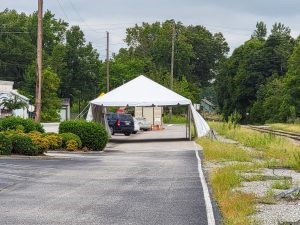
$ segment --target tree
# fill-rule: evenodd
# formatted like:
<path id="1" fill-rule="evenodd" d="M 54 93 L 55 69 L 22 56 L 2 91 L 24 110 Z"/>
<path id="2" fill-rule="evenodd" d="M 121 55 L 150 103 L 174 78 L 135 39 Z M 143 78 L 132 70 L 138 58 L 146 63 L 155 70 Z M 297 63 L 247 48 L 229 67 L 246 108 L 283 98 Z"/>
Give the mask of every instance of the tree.
<path id="1" fill-rule="evenodd" d="M 42 121 L 46 121 L 48 122 L 55 121 L 59 121 L 60 115 L 59 116 L 59 111 L 61 107 L 61 101 L 57 94 L 58 89 L 60 84 L 60 80 L 57 74 L 54 73 L 51 69 L 52 68 L 45 68 L 43 72 L 43 76 L 42 97 L 42 111 L 41 115 Z"/>
<path id="2" fill-rule="evenodd" d="M 300 70 L 300 41 L 299 37 L 296 43 L 297 43 L 289 60 L 288 71 L 286 77 L 286 88 L 290 104 L 295 107 L 296 116 L 299 117 L 300 115 L 300 76 L 299 78 Z"/>
<path id="3" fill-rule="evenodd" d="M 290 34 L 290 29 L 279 23 L 274 23 L 270 36 L 265 40 L 264 36 L 266 32 L 264 23 L 260 21 L 257 25 L 257 29 L 252 36 L 250 40 L 246 41 L 243 45 L 234 50 L 233 54 L 222 64 L 219 75 L 217 75 L 216 88 L 220 110 L 226 118 L 235 111 L 242 115 L 242 121 L 246 121 L 246 115 L 250 112 L 252 122 L 264 122 L 265 120 L 276 121 L 285 121 L 292 114 L 293 108 L 288 109 L 289 104 L 283 79 L 288 69 L 288 60 L 294 47 L 294 41 Z"/>
<path id="4" fill-rule="evenodd" d="M 12 112 L 14 110 L 24 108 L 28 106 L 26 102 L 23 101 L 16 98 L 14 98 L 2 97 L 1 99 L 0 97 L 1 101 L 0 106 L 4 106 L 2 107 L 10 112 Z"/>
<path id="5" fill-rule="evenodd" d="M 256 26 L 256 30 L 253 32 L 252 37 L 253 38 L 261 39 L 265 39 L 267 35 L 267 28 L 265 23 L 261 21 L 259 22 L 257 22 Z"/>

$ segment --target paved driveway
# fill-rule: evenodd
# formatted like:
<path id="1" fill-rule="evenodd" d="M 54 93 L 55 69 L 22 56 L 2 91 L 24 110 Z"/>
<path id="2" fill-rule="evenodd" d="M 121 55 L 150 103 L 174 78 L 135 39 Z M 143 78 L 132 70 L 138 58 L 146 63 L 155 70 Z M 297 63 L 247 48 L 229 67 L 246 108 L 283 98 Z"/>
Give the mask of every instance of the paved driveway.
<path id="1" fill-rule="evenodd" d="M 199 177 L 194 143 L 181 140 L 159 140 L 166 137 L 185 137 L 185 130 L 180 127 L 174 126 L 162 131 L 145 132 L 127 137 L 121 135 L 115 136 L 104 152 L 83 154 L 50 153 L 57 158 L 51 160 L 17 159 L 0 159 L 0 225 L 9 224 L 13 225 L 20 224 L 93 224 L 114 225 L 133 224 L 139 225 L 146 224 L 180 225 L 189 224 L 207 224 L 206 210 L 201 183 Z"/>

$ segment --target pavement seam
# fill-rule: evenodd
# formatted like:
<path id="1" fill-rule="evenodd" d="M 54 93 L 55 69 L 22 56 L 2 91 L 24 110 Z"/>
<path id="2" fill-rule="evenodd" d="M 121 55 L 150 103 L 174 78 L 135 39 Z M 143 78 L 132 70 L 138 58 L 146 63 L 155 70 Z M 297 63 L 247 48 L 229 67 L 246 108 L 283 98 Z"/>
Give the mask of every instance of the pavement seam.
<path id="1" fill-rule="evenodd" d="M 195 148 L 195 152 L 198 162 L 198 170 L 200 179 L 202 186 L 204 197 L 206 209 L 208 225 L 214 225 L 216 224 L 215 221 L 213 209 L 211 200 L 207 185 L 202 168 L 201 157 L 200 159 L 199 152 L 198 154 L 199 149 L 198 145 L 194 142 Z"/>

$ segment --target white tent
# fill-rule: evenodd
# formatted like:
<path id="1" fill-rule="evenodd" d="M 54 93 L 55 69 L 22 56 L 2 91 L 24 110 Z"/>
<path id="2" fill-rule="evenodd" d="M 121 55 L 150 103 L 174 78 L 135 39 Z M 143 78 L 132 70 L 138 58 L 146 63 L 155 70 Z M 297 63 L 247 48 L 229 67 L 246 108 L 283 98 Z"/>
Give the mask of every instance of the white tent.
<path id="1" fill-rule="evenodd" d="M 111 91 L 106 94 L 95 99 L 90 102 L 90 108 L 87 117 L 88 121 L 94 120 L 98 120 L 103 121 L 99 115 L 99 109 L 103 113 L 104 107 L 115 106 L 168 106 L 185 105 L 189 106 L 189 118 L 192 118 L 194 122 L 197 134 L 198 137 L 203 136 L 207 134 L 210 129 L 207 123 L 202 117 L 194 108 L 190 100 L 178 94 L 142 75 Z"/>

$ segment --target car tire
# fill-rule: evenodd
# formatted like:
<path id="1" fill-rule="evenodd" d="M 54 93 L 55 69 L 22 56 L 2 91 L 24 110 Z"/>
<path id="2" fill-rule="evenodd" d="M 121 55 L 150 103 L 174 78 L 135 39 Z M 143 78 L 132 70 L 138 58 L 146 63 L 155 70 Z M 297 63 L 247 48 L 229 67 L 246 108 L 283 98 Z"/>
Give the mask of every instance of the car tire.
<path id="1" fill-rule="evenodd" d="M 134 131 L 131 133 L 136 134 L 137 134 L 138 131 Z"/>
<path id="2" fill-rule="evenodd" d="M 130 136 L 132 134 L 129 132 L 125 132 L 124 135 L 126 136 Z"/>
<path id="3" fill-rule="evenodd" d="M 110 134 L 113 135 L 114 135 L 113 127 L 109 127 L 110 131 Z"/>

